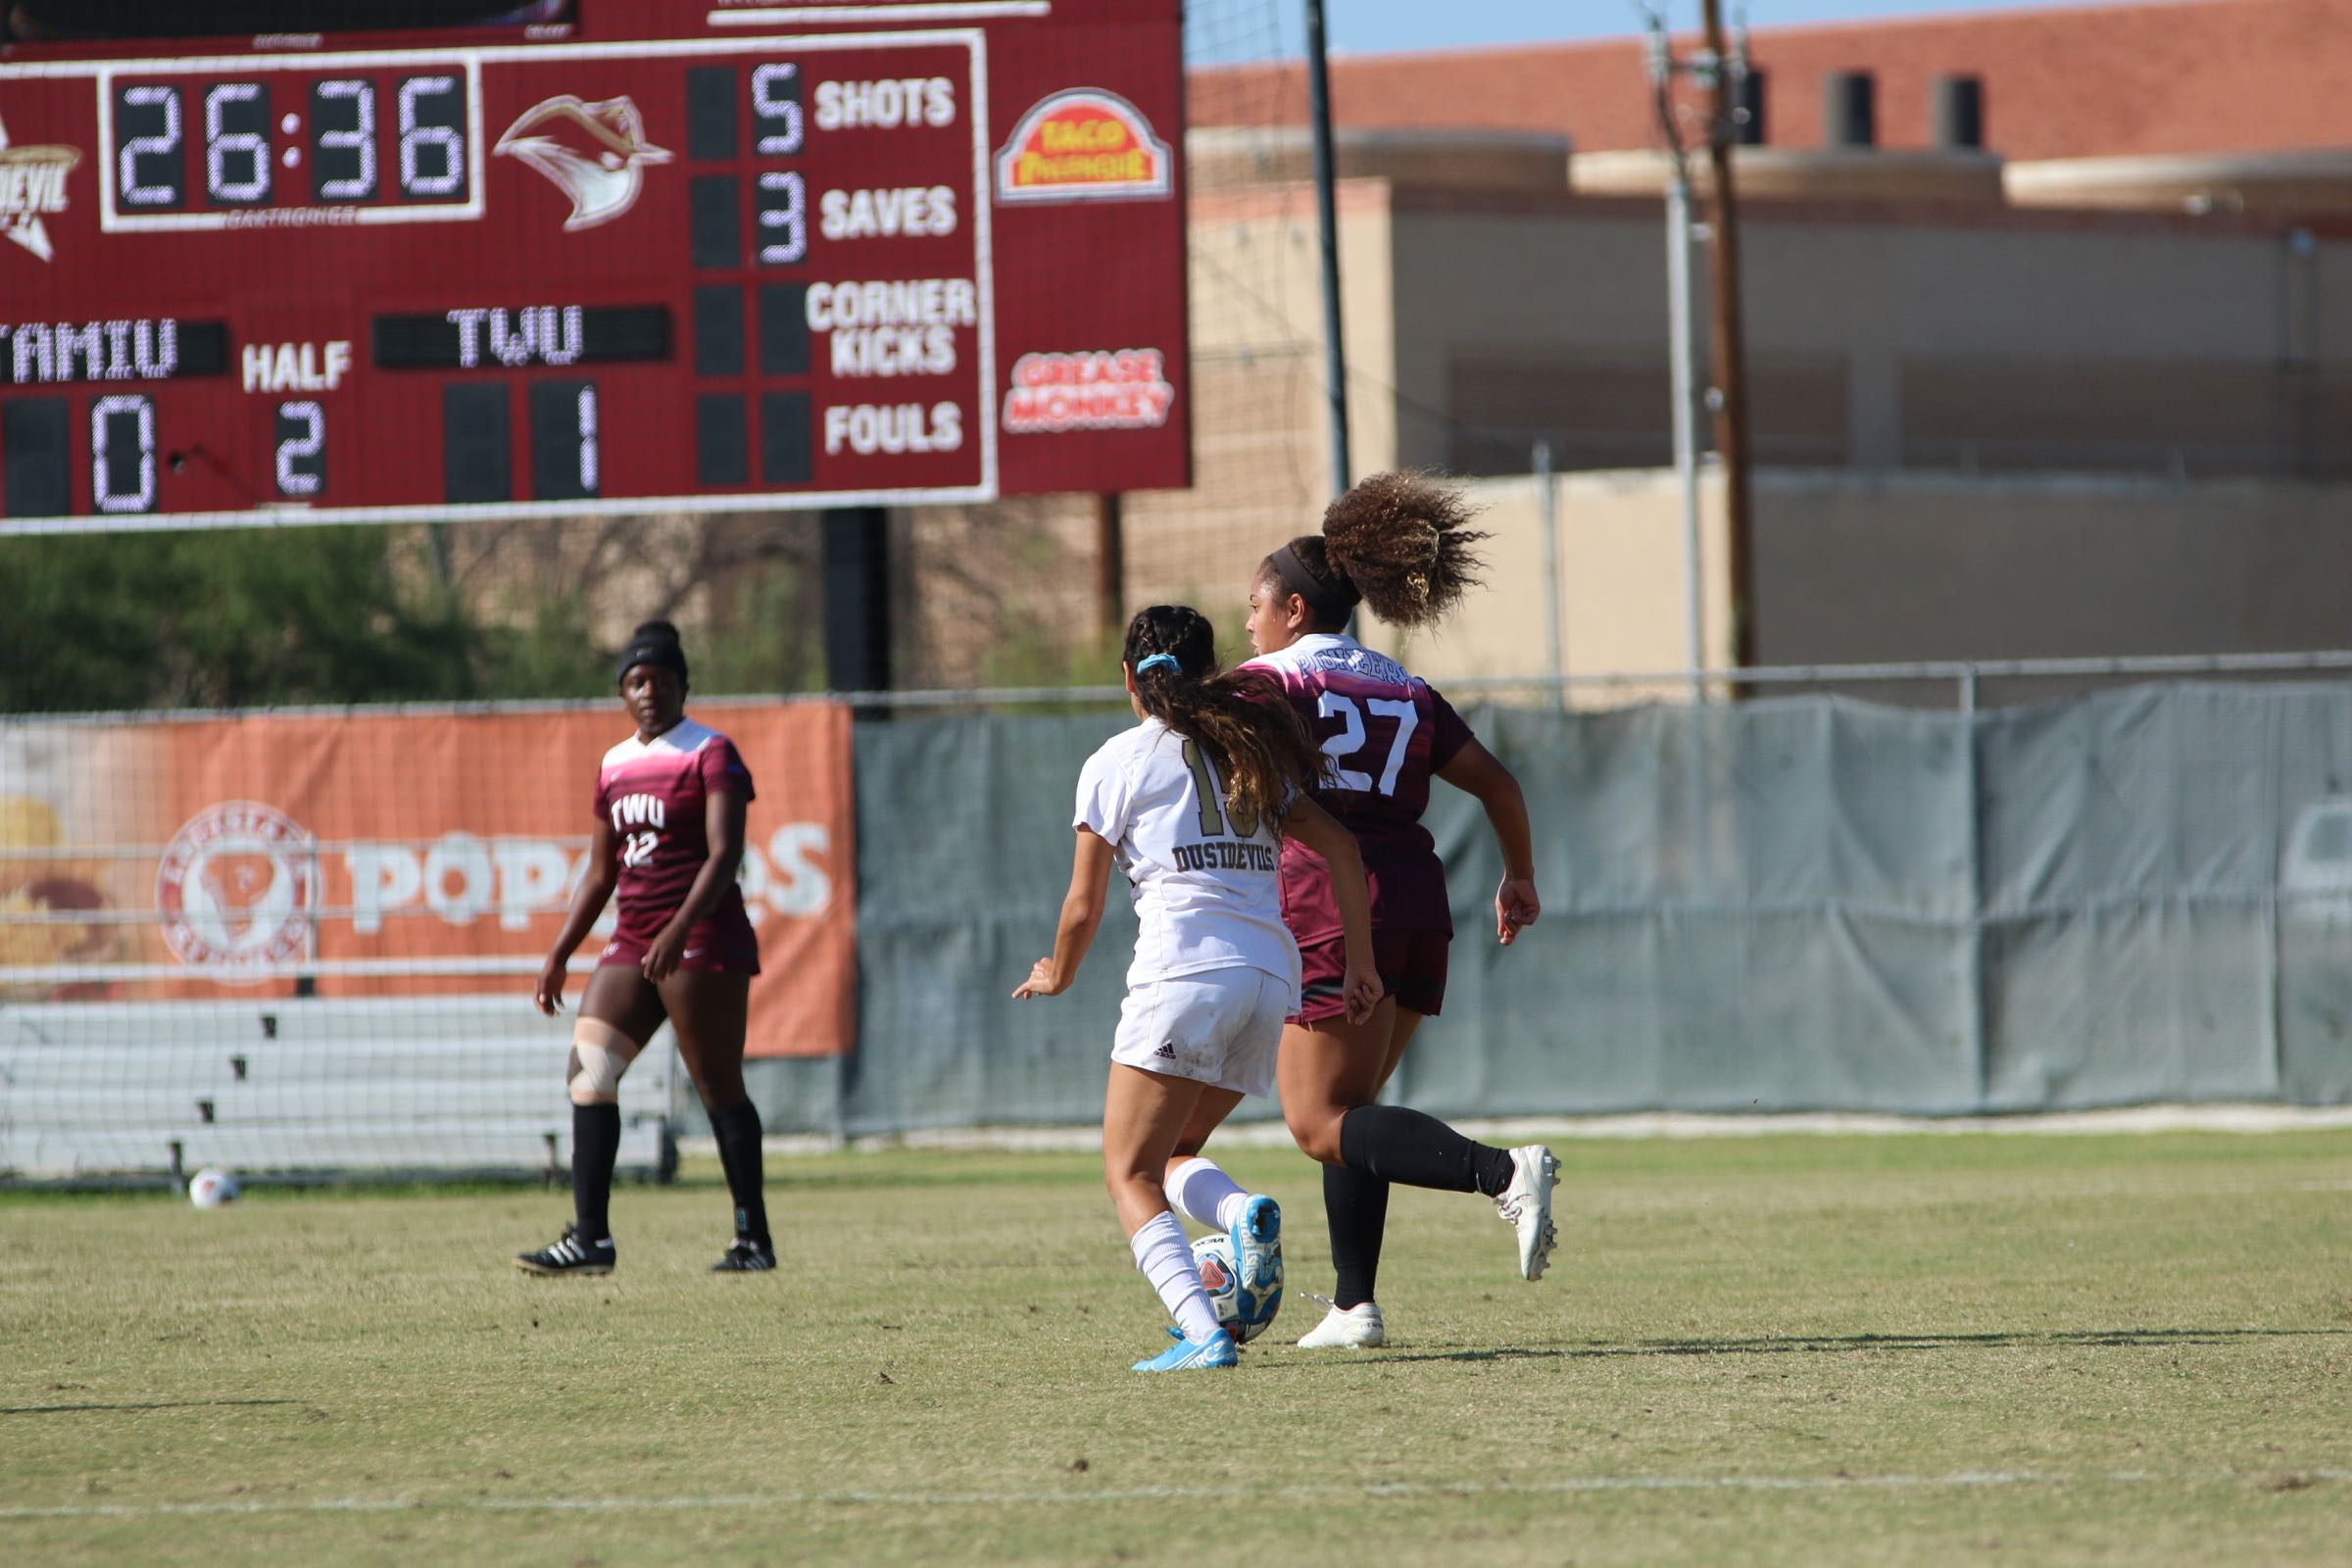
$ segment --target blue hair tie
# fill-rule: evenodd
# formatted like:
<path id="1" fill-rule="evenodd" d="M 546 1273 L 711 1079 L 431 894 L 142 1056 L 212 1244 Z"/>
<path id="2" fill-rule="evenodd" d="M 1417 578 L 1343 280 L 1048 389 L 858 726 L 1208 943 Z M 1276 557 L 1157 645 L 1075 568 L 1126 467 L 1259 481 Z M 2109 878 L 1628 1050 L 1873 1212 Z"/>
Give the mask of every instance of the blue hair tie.
<path id="1" fill-rule="evenodd" d="M 1133 670 L 1139 676 L 1150 671 L 1163 667 L 1172 670 L 1181 670 L 1181 663 L 1173 654 L 1162 652 L 1151 655 L 1136 663 Z"/>

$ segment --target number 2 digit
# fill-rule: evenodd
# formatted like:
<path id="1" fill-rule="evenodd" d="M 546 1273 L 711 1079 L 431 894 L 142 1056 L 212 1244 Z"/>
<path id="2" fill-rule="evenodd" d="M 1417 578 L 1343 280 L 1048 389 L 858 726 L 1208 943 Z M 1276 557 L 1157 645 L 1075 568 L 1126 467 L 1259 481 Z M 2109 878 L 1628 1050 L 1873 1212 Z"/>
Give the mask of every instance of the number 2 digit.
<path id="1" fill-rule="evenodd" d="M 1318 712 L 1324 717 L 1339 717 L 1346 727 L 1323 743 L 1321 750 L 1334 760 L 1333 783 L 1339 789 L 1394 796 L 1412 736 L 1419 722 L 1414 703 L 1393 699 L 1366 699 L 1364 703 L 1376 716 L 1395 719 L 1396 728 L 1383 770 L 1377 784 L 1370 773 L 1343 765 L 1346 760 L 1358 756 L 1365 748 L 1369 737 L 1361 710 L 1355 700 L 1327 690 L 1318 696 Z"/>

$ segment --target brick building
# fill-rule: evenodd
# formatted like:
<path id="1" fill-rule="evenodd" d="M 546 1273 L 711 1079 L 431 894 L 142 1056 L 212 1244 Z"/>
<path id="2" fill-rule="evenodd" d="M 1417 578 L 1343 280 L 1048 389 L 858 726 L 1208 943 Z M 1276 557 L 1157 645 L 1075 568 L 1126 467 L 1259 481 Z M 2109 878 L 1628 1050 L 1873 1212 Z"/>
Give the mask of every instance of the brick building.
<path id="1" fill-rule="evenodd" d="M 2352 48 L 2342 5 L 2314 0 L 2198 0 L 1757 30 L 1763 144 L 1740 151 L 1757 483 L 1753 617 L 1760 659 L 1790 662 L 2352 647 L 2352 609 L 2315 587 L 2352 572 Z M 1333 63 L 1354 468 L 1427 465 L 1478 478 L 1494 508 L 1495 589 L 1444 635 L 1404 650 L 1433 675 L 1539 671 L 1547 596 L 1566 608 L 1566 664 L 1581 671 L 1679 667 L 1686 648 L 1679 492 L 1670 473 L 1663 160 L 1639 38 L 1552 46 L 1342 58 Z M 1313 525 L 1329 488 L 1314 220 L 1298 67 L 1212 69 L 1195 74 L 1189 143 L 1196 481 L 1191 490 L 1124 497 L 1127 605 L 1192 598 L 1237 636 L 1245 578 L 1265 549 Z M 1083 497 L 899 517 L 902 680 L 919 684 L 1053 674 L 1051 657 L 1007 663 L 1005 649 L 1093 627 L 1098 504 Z M 1704 662 L 1725 662 L 1731 621 L 1719 503 L 1709 483 L 1703 552 Z M 1983 145 L 1938 145 L 1930 107 L 1945 77 L 1975 80 Z M 1833 146 L 1830 77 L 1868 76 L 1874 135 Z M 1529 470 L 1535 443 L 1551 445 L 1561 530 L 1547 580 Z"/>

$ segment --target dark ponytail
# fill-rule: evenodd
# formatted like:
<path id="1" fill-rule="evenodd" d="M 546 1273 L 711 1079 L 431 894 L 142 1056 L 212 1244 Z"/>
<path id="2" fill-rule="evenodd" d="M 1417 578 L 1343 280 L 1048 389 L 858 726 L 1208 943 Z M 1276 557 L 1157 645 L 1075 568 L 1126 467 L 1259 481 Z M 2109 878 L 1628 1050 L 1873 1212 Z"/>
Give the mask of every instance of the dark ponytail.
<path id="1" fill-rule="evenodd" d="M 1139 612 L 1128 627 L 1122 659 L 1134 675 L 1137 698 L 1145 711 L 1199 746 L 1226 784 L 1228 812 L 1243 819 L 1276 820 L 1295 793 L 1317 783 L 1322 758 L 1307 727 L 1271 679 L 1256 671 L 1218 672 L 1213 628 L 1207 618 L 1189 607 L 1159 605 Z M 1173 667 L 1153 656 L 1173 659 Z"/>

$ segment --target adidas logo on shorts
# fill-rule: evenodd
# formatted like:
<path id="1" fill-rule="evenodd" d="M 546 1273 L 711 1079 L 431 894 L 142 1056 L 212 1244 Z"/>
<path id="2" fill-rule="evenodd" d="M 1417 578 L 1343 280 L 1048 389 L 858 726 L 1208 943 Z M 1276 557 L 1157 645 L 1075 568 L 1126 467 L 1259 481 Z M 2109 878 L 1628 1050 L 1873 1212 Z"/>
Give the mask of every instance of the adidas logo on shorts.
<path id="1" fill-rule="evenodd" d="M 1154 1056 L 1175 1059 L 1177 1054 L 1171 1042 L 1162 1042 L 1154 1053 Z"/>

